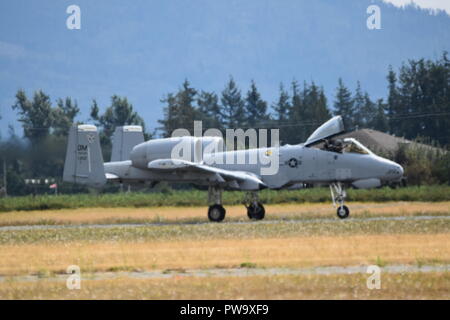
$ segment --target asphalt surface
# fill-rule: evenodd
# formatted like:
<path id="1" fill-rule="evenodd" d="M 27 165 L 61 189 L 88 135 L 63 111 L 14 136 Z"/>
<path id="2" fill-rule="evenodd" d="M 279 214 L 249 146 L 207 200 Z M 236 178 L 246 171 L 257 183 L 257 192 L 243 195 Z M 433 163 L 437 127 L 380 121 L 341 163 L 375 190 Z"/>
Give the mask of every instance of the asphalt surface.
<path id="1" fill-rule="evenodd" d="M 205 269 L 169 270 L 153 271 L 131 272 L 101 272 L 81 274 L 82 279 L 91 280 L 103 280 L 123 278 L 140 279 L 164 279 L 176 277 L 233 277 L 289 275 L 334 275 L 369 274 L 368 266 L 328 266 L 326 267 L 296 268 L 231 268 L 225 269 L 221 268 Z M 439 272 L 446 272 L 450 271 L 450 265 L 424 265 L 420 266 L 412 265 L 391 265 L 379 268 L 382 275 L 384 273 L 395 274 L 420 273 Z M 66 281 L 69 274 L 60 274 L 50 277 L 44 277 L 36 275 L 14 276 L 0 276 L 0 282 L 9 281 L 40 281 L 44 280 L 51 281 Z M 373 273 L 372 269 L 369 273 Z"/>

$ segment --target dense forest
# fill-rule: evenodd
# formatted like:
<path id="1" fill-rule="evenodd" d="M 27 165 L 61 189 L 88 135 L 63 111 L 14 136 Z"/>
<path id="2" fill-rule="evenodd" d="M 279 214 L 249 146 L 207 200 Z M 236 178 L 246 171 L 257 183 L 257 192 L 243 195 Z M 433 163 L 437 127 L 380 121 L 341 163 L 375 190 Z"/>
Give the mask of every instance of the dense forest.
<path id="1" fill-rule="evenodd" d="M 116 126 L 127 125 L 140 125 L 144 127 L 146 138 L 170 136 L 173 130 L 179 128 L 192 129 L 194 120 L 203 120 L 203 129 L 216 128 L 223 130 L 230 128 L 279 128 L 281 143 L 297 144 L 303 142 L 314 129 L 333 115 L 342 115 L 347 129 L 370 128 L 411 139 L 417 139 L 445 149 L 450 146 L 450 61 L 445 51 L 440 58 L 435 60 L 422 59 L 405 62 L 399 70 L 387 69 L 387 98 L 372 99 L 358 82 L 353 93 L 342 79 L 338 79 L 333 101 L 327 101 L 323 87 L 313 82 L 299 82 L 295 80 L 288 84 L 280 83 L 278 99 L 270 103 L 263 100 L 255 82 L 251 82 L 248 89 L 242 91 L 231 76 L 220 93 L 203 91 L 192 87 L 188 80 L 184 81 L 176 92 L 169 93 L 161 99 L 164 112 L 163 119 L 159 120 L 160 127 L 150 130 L 146 128 L 144 119 L 137 113 L 127 98 L 113 95 L 109 106 L 99 107 L 96 101 L 92 101 L 89 120 L 100 128 L 102 145 L 105 160 L 109 159 L 111 147 L 111 136 Z M 48 185 L 27 184 L 26 180 L 51 178 L 60 183 L 63 166 L 68 129 L 75 123 L 80 111 L 75 99 L 70 97 L 60 98 L 53 103 L 49 95 L 39 89 L 30 96 L 22 89 L 16 93 L 16 100 L 12 108 L 16 111 L 23 128 L 23 137 L 18 137 L 11 128 L 8 139 L 0 140 L 1 157 L 7 174 L 8 194 L 13 195 L 49 192 Z M 400 150 L 398 154 L 388 155 L 405 165 L 412 183 L 450 183 L 450 159 L 448 154 L 436 155 Z M 87 191 L 82 187 L 59 184 L 62 192 L 76 192 Z"/>

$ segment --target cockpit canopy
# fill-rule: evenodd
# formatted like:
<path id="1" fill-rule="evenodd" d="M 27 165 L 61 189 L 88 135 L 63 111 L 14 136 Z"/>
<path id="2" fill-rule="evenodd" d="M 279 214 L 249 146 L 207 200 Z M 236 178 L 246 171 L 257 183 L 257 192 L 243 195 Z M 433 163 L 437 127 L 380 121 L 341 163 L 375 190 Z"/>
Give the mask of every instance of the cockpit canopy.
<path id="1" fill-rule="evenodd" d="M 341 116 L 335 116 L 323 124 L 312 133 L 303 145 L 307 147 L 314 146 L 323 150 L 340 153 L 370 154 L 374 154 L 370 150 L 354 138 L 332 139 L 345 131 L 344 124 Z"/>
<path id="2" fill-rule="evenodd" d="M 354 138 L 346 138 L 342 141 L 344 141 L 344 148 L 343 152 L 345 153 L 349 153 L 368 154 L 372 154 L 372 152 L 366 147 Z"/>
<path id="3" fill-rule="evenodd" d="M 312 133 L 309 137 L 304 144 L 305 146 L 309 146 L 317 143 L 318 142 L 344 132 L 344 124 L 341 116 L 335 116 L 323 124 Z"/>
<path id="4" fill-rule="evenodd" d="M 323 147 L 323 150 L 340 153 L 344 153 L 367 154 L 373 154 L 370 150 L 354 138 L 344 138 L 346 139 L 326 140 Z"/>

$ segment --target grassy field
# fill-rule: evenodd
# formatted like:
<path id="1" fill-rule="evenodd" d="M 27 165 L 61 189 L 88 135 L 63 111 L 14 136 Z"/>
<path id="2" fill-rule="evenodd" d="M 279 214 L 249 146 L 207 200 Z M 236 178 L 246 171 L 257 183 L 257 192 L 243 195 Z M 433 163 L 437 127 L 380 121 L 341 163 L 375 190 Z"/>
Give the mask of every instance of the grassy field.
<path id="1" fill-rule="evenodd" d="M 401 263 L 410 264 L 431 263 L 446 264 L 450 262 L 450 220 L 443 217 L 430 220 L 379 220 L 375 221 L 357 220 L 340 221 L 331 219 L 324 221 L 313 220 L 296 223 L 289 221 L 275 220 L 271 222 L 230 224 L 225 223 L 148 225 L 135 226 L 110 226 L 102 228 L 91 228 L 81 227 L 1 231 L 0 236 L 0 275 L 44 274 L 62 273 L 69 264 L 77 264 L 84 270 L 91 272 L 117 270 L 137 270 L 197 268 L 206 268 L 217 267 L 226 268 L 239 266 L 243 263 L 251 263 L 261 267 L 293 267 L 335 265 L 350 265 L 362 263 Z"/>
<path id="2" fill-rule="evenodd" d="M 331 298 L 408 299 L 449 298 L 450 287 L 449 272 L 438 272 L 394 274 L 383 274 L 382 290 L 367 290 L 365 283 L 367 274 L 339 275 L 272 275 L 216 277 L 178 277 L 151 279 L 139 279 L 123 277 L 112 279 L 89 280 L 89 275 L 104 272 L 116 274 L 155 271 L 165 274 L 175 270 L 180 273 L 195 269 L 199 270 L 241 268 L 312 268 L 324 266 L 408 265 L 420 267 L 428 265 L 447 267 L 450 263 L 450 202 L 356 202 L 351 204 L 353 219 L 342 221 L 335 218 L 335 210 L 327 203 L 279 204 L 267 205 L 267 221 L 249 223 L 242 206 L 227 206 L 228 215 L 227 220 L 238 223 L 206 223 L 205 208 L 191 207 L 119 208 L 89 208 L 37 211 L 13 211 L 0 213 L 0 226 L 35 225 L 34 229 L 4 229 L 0 231 L 0 298 L 53 298 L 184 299 L 221 298 L 276 299 Z M 65 275 L 67 265 L 79 265 L 86 278 L 82 282 L 82 290 L 68 291 L 64 281 L 51 280 L 58 275 Z M 162 221 L 166 224 L 114 225 L 125 222 L 144 223 Z M 86 227 L 80 224 L 106 224 L 112 225 Z M 416 219 L 416 216 L 434 216 L 434 219 Z M 31 274 L 35 280 L 17 279 Z M 389 218 L 370 220 L 363 219 L 381 216 Z M 408 216 L 412 219 L 389 219 Z M 43 224 L 57 225 L 47 229 Z"/>
<path id="3" fill-rule="evenodd" d="M 51 275 L 65 272 L 67 266 L 74 264 L 86 272 L 124 271 L 221 268 L 234 268 L 247 265 L 262 267 L 290 267 L 294 268 L 333 265 L 342 266 L 382 264 L 450 264 L 450 251 L 447 246 L 450 241 L 450 233 L 435 233 L 433 234 L 371 235 L 324 236 L 301 236 L 228 239 L 211 239 L 174 241 L 152 241 L 142 239 L 131 242 L 117 240 L 89 242 L 81 241 L 62 241 L 54 243 L 47 242 L 0 246 L 0 275 L 23 275 L 32 274 Z"/>
<path id="4" fill-rule="evenodd" d="M 129 279 L 105 280 L 83 280 L 80 290 L 68 290 L 63 283 L 43 280 L 38 282 L 19 282 L 11 281 L 0 285 L 0 297 L 7 299 L 161 299 L 450 299 L 449 287 L 450 283 L 450 273 L 413 273 L 411 274 L 384 274 L 381 278 L 381 290 L 368 290 L 366 286 L 367 275 L 362 274 L 352 275 L 328 275 L 260 276 L 238 277 L 211 278 L 181 277 L 165 279 Z"/>
<path id="5" fill-rule="evenodd" d="M 162 193 L 147 193 L 97 194 L 83 194 L 73 195 L 12 197 L 0 199 L 0 212 L 31 210 L 42 210 L 72 208 L 83 208 L 102 207 L 106 208 L 121 207 L 131 207 L 135 208 L 146 207 L 159 207 L 168 205 L 175 206 L 206 206 L 207 192 L 196 190 L 189 191 L 177 191 Z M 387 188 L 368 190 L 348 190 L 348 201 L 369 202 L 402 201 L 425 201 L 429 202 L 444 201 L 450 201 L 450 186 L 426 186 L 422 187 L 412 187 L 395 189 Z M 330 202 L 330 193 L 328 188 L 315 188 L 299 190 L 263 190 L 260 194 L 262 202 L 268 204 L 291 203 L 307 203 Z M 243 192 L 224 192 L 223 201 L 225 205 L 232 205 L 241 204 L 243 197 Z"/>

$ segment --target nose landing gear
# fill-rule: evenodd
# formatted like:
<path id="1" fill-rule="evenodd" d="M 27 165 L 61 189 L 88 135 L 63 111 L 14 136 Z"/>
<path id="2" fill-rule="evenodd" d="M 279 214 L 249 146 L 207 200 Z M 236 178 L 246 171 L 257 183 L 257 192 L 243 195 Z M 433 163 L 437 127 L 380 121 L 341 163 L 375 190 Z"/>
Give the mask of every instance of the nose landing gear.
<path id="1" fill-rule="evenodd" d="M 344 205 L 344 202 L 346 197 L 346 193 L 341 183 L 337 182 L 338 183 L 334 183 L 330 184 L 330 189 L 331 195 L 333 202 L 333 206 L 336 207 L 336 202 L 338 205 L 337 212 L 337 216 L 341 219 L 345 219 L 349 217 L 350 211 L 348 207 Z M 335 197 L 335 193 L 336 191 L 336 195 Z"/>
<path id="2" fill-rule="evenodd" d="M 341 205 L 341 206 L 337 208 L 337 216 L 341 219 L 346 219 L 349 215 L 350 212 L 347 206 L 343 205 Z"/>

